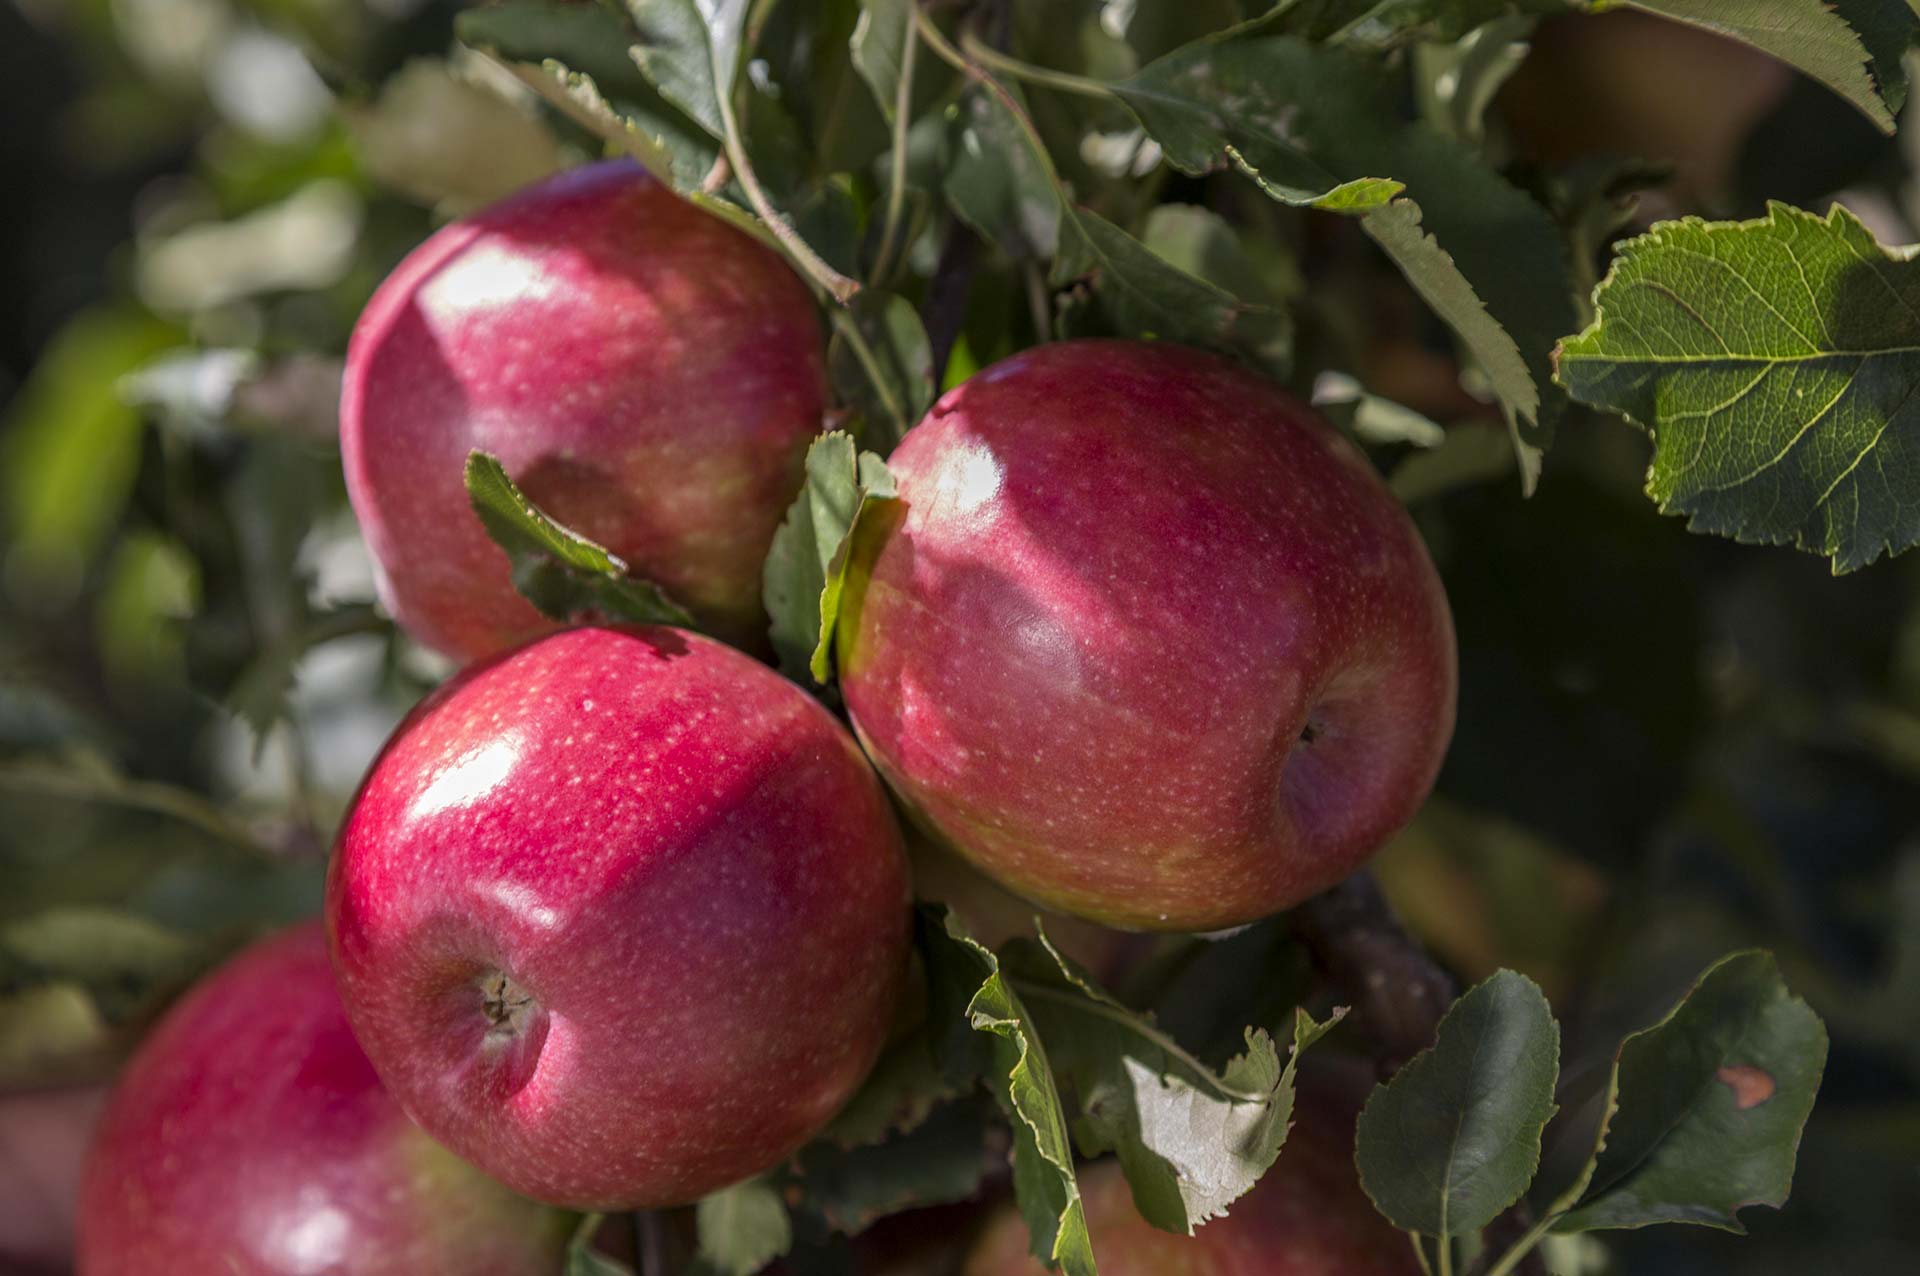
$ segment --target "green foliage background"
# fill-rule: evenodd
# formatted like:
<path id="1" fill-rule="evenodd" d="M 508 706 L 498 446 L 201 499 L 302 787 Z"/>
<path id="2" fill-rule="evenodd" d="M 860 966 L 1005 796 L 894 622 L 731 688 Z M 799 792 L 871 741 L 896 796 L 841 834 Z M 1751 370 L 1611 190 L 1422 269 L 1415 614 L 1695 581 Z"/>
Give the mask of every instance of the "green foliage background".
<path id="1" fill-rule="evenodd" d="M 1693 22 L 1713 5 L 1655 0 L 1600 18 L 1545 0 L 1308 0 L 1180 88 L 1194 39 L 1254 13 L 1234 0 L 1039 0 L 1006 7 L 1000 48 L 1082 83 L 974 92 L 925 46 L 904 89 L 883 29 L 857 41 L 859 3 L 770 7 L 741 142 L 771 199 L 831 273 L 883 279 L 833 323 L 835 384 L 860 444 L 883 453 L 944 383 L 1053 332 L 1134 330 L 1224 346 L 1325 399 L 1407 498 L 1445 576 L 1462 645 L 1460 726 L 1436 799 L 1378 866 L 1407 922 L 1467 984 L 1514 967 L 1552 999 L 1563 1086 L 1600 1094 L 1620 1038 L 1652 1024 L 1723 953 L 1763 946 L 1828 1027 L 1832 1051 L 1786 1209 L 1748 1211 L 1749 1240 L 1695 1227 L 1607 1233 L 1603 1260 L 1626 1273 L 1907 1271 L 1920 1260 L 1920 557 L 1894 557 L 1841 577 L 1817 556 L 1728 540 L 1796 542 L 1851 568 L 1911 544 L 1920 482 L 1902 463 L 1918 367 L 1902 317 L 1860 297 L 1861 266 L 1815 266 L 1804 298 L 1768 243 L 1732 228 L 1739 279 L 1708 279 L 1717 352 L 1616 282 L 1554 367 L 1552 345 L 1586 323 L 1615 238 L 1662 217 L 1763 218 L 1776 198 L 1823 216 L 1837 192 L 1861 219 L 1854 246 L 1905 295 L 1913 267 L 1878 248 L 1918 240 L 1910 129 L 1893 136 L 1914 28 L 1901 4 L 1798 5 L 1814 48 L 1800 76 L 1736 59 L 1719 79 Z M 515 3 L 468 15 L 448 0 L 195 0 L 162 21 L 156 4 L 0 2 L 0 422 L 0 1015 L 0 1092 L 105 1076 L 172 991 L 252 932 L 313 910 L 329 832 L 373 749 L 443 668 L 380 618 L 339 480 L 331 396 L 348 330 L 372 286 L 441 219 L 611 145 L 644 152 L 685 186 L 713 172 L 712 57 L 688 27 L 641 71 L 604 41 L 613 10 Z M 1611 95 L 1583 90 L 1582 49 L 1696 58 L 1698 94 L 1765 81 L 1765 100 L 1724 102 L 1626 78 Z M 823 1216 L 873 1207 L 853 1138 L 819 1157 Z M 1848 409 L 1834 419 L 1727 403 L 1749 376 L 1780 398 L 1821 386 Z M 978 257 L 967 302 L 941 330 L 931 284 L 950 252 Z M 305 70 L 254 102 L 232 68 L 238 55 Z M 1833 503 L 1850 465 L 1882 468 L 1886 495 Z M 1588 1147 L 1548 1140 L 1544 1178 L 1571 1179 Z M 1197 1050 L 1216 1068 L 1250 1048 L 1237 1029 Z M 781 645 L 796 675 L 827 659 L 803 634 Z M 1646 241 L 1640 267 L 1703 308 Z M 1869 61 L 1830 52 L 1838 21 L 1854 23 Z M 979 1113 L 943 1110 L 929 1140 L 975 1129 Z M 1824 346 L 1804 321 L 1838 312 L 1854 326 Z M 1785 329 L 1741 325 L 1777 295 Z M 1802 435 L 1813 443 L 1776 468 L 1755 466 Z M 831 543 L 798 553 L 831 580 Z M 548 580 L 554 590 L 610 588 L 585 575 Z"/>

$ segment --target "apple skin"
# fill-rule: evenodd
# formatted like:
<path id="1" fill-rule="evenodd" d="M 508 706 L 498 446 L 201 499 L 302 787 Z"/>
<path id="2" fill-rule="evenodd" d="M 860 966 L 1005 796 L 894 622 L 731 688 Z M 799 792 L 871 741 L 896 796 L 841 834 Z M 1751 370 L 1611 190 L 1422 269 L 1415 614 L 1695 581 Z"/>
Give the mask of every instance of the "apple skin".
<path id="1" fill-rule="evenodd" d="M 530 498 L 567 526 L 612 550 L 683 603 L 712 631 L 749 648 L 766 645 L 760 570 L 772 536 L 802 481 L 805 448 L 820 428 L 826 386 L 818 318 L 808 290 L 774 252 L 675 195 L 629 161 L 612 161 L 571 170 L 439 231 L 409 255 L 375 292 L 351 335 L 343 386 L 340 435 L 348 494 L 377 566 L 381 600 L 413 637 L 459 660 L 479 658 L 556 627 L 514 592 L 508 562 L 467 505 L 462 466 L 472 448 L 494 452 Z"/>
<path id="2" fill-rule="evenodd" d="M 1453 726 L 1457 667 L 1451 618 L 1439 579 L 1411 521 L 1363 457 L 1316 414 L 1262 377 L 1208 354 L 1163 343 L 1093 340 L 1042 345 L 986 369 L 943 397 L 889 458 L 902 500 L 856 544 L 837 635 L 844 700 L 872 759 L 923 824 L 1021 897 L 1119 928 L 1208 931 L 1250 922 L 1295 904 L 1347 876 L 1410 819 L 1431 788 Z"/>
<path id="3" fill-rule="evenodd" d="M 78 1276 L 319 1276 L 407 1276 L 458 1272 L 468 1276 L 549 1276 L 558 1269 L 572 1221 L 567 1215 L 516 1196 L 432 1141 L 385 1091 L 351 1033 L 336 990 L 321 925 L 303 924 L 250 947 L 188 992 L 141 1045 L 112 1094 L 86 1164 L 78 1216 Z"/>
<path id="4" fill-rule="evenodd" d="M 908 969 L 911 900 L 899 833 L 881 787 L 846 730 L 812 698 L 761 664 L 722 644 L 671 628 L 587 627 L 551 634 L 462 674 L 421 704 L 376 759 L 342 827 L 328 878 L 327 914 L 341 990 L 356 1032 L 389 1088 L 423 1126 L 454 1150 L 529 1197 L 601 1210 L 681 1204 L 773 1166 L 818 1131 L 861 1083 L 885 1041 Z"/>
<path id="5" fill-rule="evenodd" d="M 1117 1161 L 1103 1161 L 1080 1170 L 1079 1183 L 1094 1251 L 1102 1276 L 1418 1276 L 1420 1269 L 1406 1237 L 1374 1209 L 1359 1185 L 1353 1159 L 1355 1107 L 1344 1098 L 1303 1088 L 1294 1126 L 1277 1162 L 1251 1191 L 1231 1206 L 1225 1216 L 1200 1226 L 1191 1238 L 1160 1231 L 1140 1217 Z M 968 1257 L 961 1276 L 1040 1276 L 1047 1268 L 1029 1255 L 1029 1232 L 1010 1203 L 993 1216 Z"/>

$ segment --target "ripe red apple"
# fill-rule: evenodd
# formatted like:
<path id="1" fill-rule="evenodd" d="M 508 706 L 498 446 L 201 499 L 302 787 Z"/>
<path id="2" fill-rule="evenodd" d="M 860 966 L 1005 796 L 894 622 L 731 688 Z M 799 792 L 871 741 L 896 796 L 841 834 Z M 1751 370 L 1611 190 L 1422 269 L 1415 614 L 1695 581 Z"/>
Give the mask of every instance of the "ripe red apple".
<path id="1" fill-rule="evenodd" d="M 338 837 L 326 903 L 341 990 L 356 1031 L 387 1085 L 428 1131 L 511 1186 L 551 1203 L 606 1209 L 683 1203 L 774 1165 L 820 1129 L 863 1080 L 885 1039 L 906 972 L 911 914 L 901 842 L 881 788 L 848 733 L 812 698 L 759 663 L 719 643 L 670 628 L 566 629 L 472 669 L 437 691 L 396 733 L 370 771 Z"/>
<path id="2" fill-rule="evenodd" d="M 355 328 L 348 354 L 341 405 L 341 442 L 349 496 L 376 562 L 383 601 L 414 637 L 458 659 L 477 658 L 554 627 L 514 592 L 507 558 L 490 541 L 466 502 L 462 467 L 471 448 L 494 452 L 529 497 L 563 522 L 621 555 L 637 573 L 658 582 L 716 632 L 745 645 L 765 645 L 759 574 L 771 538 L 801 481 L 805 447 L 820 426 L 825 391 L 818 319 L 806 287 L 771 250 L 683 200 L 627 161 L 572 170 L 439 231 L 411 254 L 377 290 Z"/>
<path id="3" fill-rule="evenodd" d="M 1456 675 L 1453 629 L 1443 590 L 1414 526 L 1363 457 L 1317 415 L 1262 377 L 1208 354 L 1158 342 L 1070 341 L 1037 347 L 986 369 L 942 398 L 889 459 L 904 504 L 857 546 L 837 638 L 846 705 L 877 766 L 929 827 L 1021 896 L 1107 925 L 1206 931 L 1245 923 L 1292 905 L 1348 875 L 1409 819 L 1430 789 L 1452 728 Z"/>
<path id="4" fill-rule="evenodd" d="M 1295 1124 L 1276 1165 L 1222 1217 L 1201 1226 L 1191 1238 L 1160 1231 L 1140 1217 L 1117 1162 L 1104 1161 L 1081 1171 L 1079 1182 L 1095 1256 L 1102 1276 L 1416 1276 L 1421 1270 L 1406 1237 L 1374 1209 L 1359 1185 L 1353 1162 L 1354 1107 L 1344 1097 L 1303 1088 Z M 1029 1255 L 1028 1231 L 1017 1212 L 1008 1204 L 988 1224 L 966 1262 L 962 1276 L 1039 1276 L 1047 1269 Z"/>
<path id="5" fill-rule="evenodd" d="M 308 923 L 251 947 L 191 990 L 143 1043 L 114 1090 L 87 1162 L 78 1219 L 79 1276 L 309 1276 L 314 1273 L 395 1276 L 458 1272 L 468 1276 L 548 1276 L 557 1270 L 571 1221 L 565 1214 L 515 1196 L 432 1141 L 383 1089 L 351 1033 L 341 1006 L 320 924 Z"/>

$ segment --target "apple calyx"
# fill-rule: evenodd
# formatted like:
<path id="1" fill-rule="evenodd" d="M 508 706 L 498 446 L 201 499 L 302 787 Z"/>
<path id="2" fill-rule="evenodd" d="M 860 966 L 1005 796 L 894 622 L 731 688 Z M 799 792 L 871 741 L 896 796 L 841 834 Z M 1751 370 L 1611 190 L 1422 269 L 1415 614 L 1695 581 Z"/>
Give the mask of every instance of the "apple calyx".
<path id="1" fill-rule="evenodd" d="M 518 1037 L 522 1035 L 530 1019 L 539 1009 L 537 1001 L 503 971 L 495 970 L 484 975 L 479 982 L 482 994 L 481 1008 L 489 1024 L 488 1033 L 490 1037 Z"/>

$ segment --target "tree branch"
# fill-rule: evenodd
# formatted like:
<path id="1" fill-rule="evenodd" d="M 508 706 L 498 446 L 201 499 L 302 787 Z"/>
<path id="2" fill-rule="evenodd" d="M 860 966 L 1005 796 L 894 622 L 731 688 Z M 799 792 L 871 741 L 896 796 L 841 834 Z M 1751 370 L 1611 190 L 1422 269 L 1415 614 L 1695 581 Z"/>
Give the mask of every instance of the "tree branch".
<path id="1" fill-rule="evenodd" d="M 1459 991 L 1457 983 L 1399 923 L 1372 875 L 1364 870 L 1295 909 L 1290 921 L 1321 973 L 1354 1008 L 1354 1019 L 1369 1036 L 1380 1077 L 1389 1078 L 1414 1055 L 1432 1045 L 1440 1020 Z M 1485 1229 L 1486 1257 L 1474 1270 L 1499 1257 L 1532 1226 L 1532 1212 L 1523 1198 Z M 1516 1276 L 1548 1276 L 1538 1251 L 1528 1254 L 1515 1269 Z"/>

